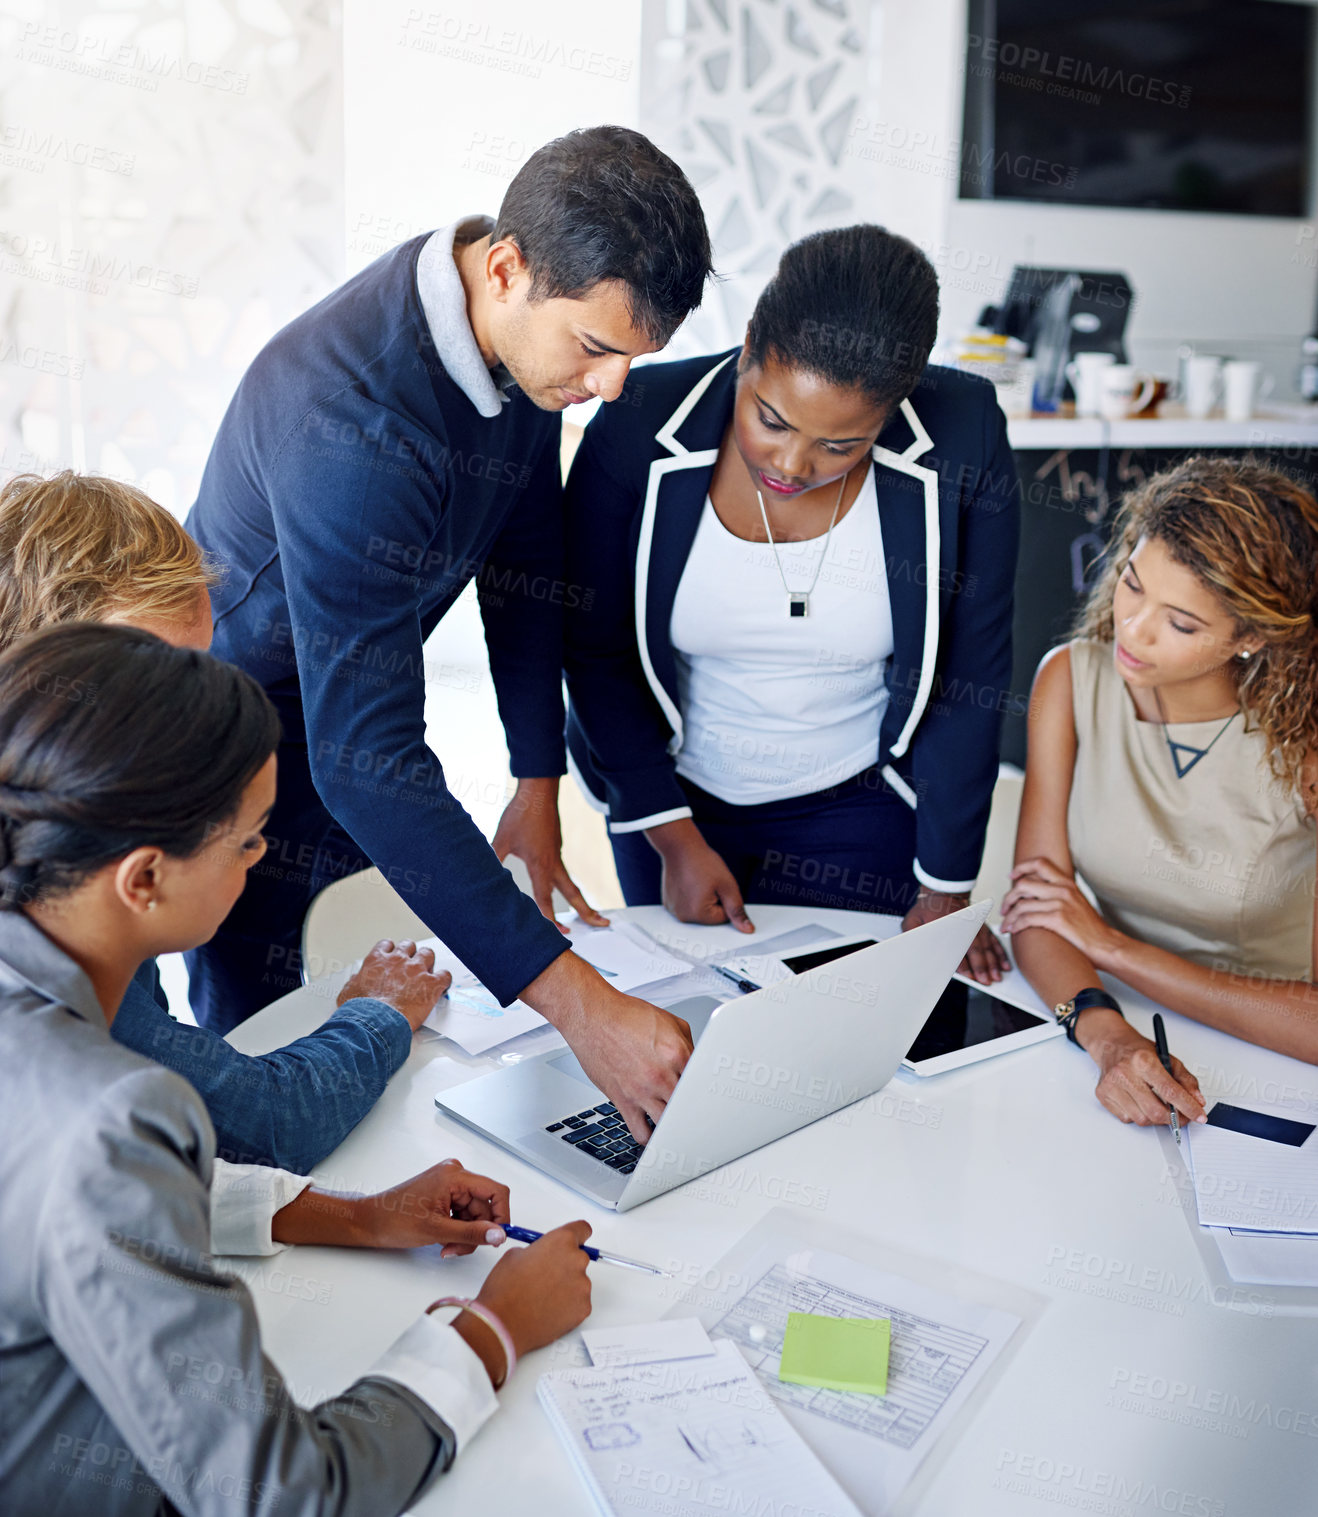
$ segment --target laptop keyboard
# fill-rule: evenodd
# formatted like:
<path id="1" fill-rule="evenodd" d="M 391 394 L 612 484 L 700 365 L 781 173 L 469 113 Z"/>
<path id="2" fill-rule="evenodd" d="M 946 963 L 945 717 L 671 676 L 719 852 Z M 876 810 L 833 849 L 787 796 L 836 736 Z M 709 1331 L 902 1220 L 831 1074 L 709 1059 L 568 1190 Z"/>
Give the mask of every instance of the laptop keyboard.
<path id="1" fill-rule="evenodd" d="M 544 1127 L 546 1132 L 559 1135 L 562 1141 L 572 1144 L 580 1152 L 603 1163 L 623 1174 L 631 1174 L 643 1152 L 643 1146 L 633 1140 L 623 1119 L 613 1104 L 607 1103 L 570 1114 Z"/>

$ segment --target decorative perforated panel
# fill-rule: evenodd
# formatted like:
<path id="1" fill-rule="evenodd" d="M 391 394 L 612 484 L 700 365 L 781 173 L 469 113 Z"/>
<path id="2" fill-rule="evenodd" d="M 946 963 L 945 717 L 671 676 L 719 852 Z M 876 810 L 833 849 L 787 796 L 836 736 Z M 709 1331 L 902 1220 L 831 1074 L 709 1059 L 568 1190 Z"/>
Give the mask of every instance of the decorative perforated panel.
<path id="1" fill-rule="evenodd" d="M 873 98 L 869 0 L 645 0 L 644 20 L 646 67 L 642 77 L 641 127 L 682 165 L 701 196 L 714 240 L 716 268 L 726 276 L 684 328 L 666 356 L 716 349 L 740 340 L 754 300 L 787 244 L 810 231 L 876 217 L 864 194 L 864 159 L 848 152 L 853 123 L 863 100 Z"/>

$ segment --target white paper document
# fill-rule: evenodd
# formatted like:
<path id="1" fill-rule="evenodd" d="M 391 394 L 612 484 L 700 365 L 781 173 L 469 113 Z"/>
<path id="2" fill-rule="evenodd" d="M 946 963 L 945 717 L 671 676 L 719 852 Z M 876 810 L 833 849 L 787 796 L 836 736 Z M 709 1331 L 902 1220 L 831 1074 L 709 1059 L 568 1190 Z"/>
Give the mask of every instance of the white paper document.
<path id="1" fill-rule="evenodd" d="M 733 1344 L 723 1341 L 711 1357 L 627 1367 L 581 1369 L 544 1374 L 537 1385 L 540 1401 L 601 1512 L 616 1517 L 706 1517 L 715 1512 L 811 1513 L 813 1517 L 860 1517 L 856 1507 L 784 1418 Z"/>
<path id="2" fill-rule="evenodd" d="M 1294 1233 L 1261 1233 L 1222 1228 L 1208 1228 L 1207 1232 L 1217 1246 L 1228 1274 L 1237 1282 L 1283 1286 L 1318 1286 L 1318 1237 Z"/>
<path id="3" fill-rule="evenodd" d="M 527 1032 L 547 1025 L 545 1019 L 519 999 L 506 1008 L 467 970 L 444 951 L 438 939 L 430 939 L 419 945 L 432 948 L 445 957 L 438 967 L 450 967 L 454 979 L 451 988 L 431 1012 L 422 1026 L 449 1038 L 470 1055 L 478 1055 Z M 664 953 L 648 936 L 622 922 L 605 929 L 591 929 L 573 918 L 570 939 L 574 950 L 594 966 L 616 988 L 624 993 L 651 981 L 686 972 L 689 965 Z"/>
<path id="4" fill-rule="evenodd" d="M 582 1330 L 582 1338 L 593 1365 L 601 1368 L 708 1357 L 715 1353 L 715 1347 L 699 1320 L 694 1317 L 669 1319 L 619 1327 Z"/>
<path id="5" fill-rule="evenodd" d="M 436 969 L 448 968 L 454 977 L 449 992 L 436 1003 L 422 1025 L 426 1029 L 449 1038 L 470 1055 L 479 1055 L 524 1033 L 548 1025 L 543 1017 L 519 1000 L 506 1007 L 501 1007 L 496 997 L 482 985 L 473 974 L 453 958 L 436 937 L 417 944 L 436 950 Z"/>
<path id="6" fill-rule="evenodd" d="M 708 1327 L 712 1338 L 736 1342 L 765 1386 L 845 1489 L 870 1512 L 885 1512 L 1020 1325 L 1020 1316 L 926 1287 L 914 1280 L 865 1267 L 851 1259 L 818 1249 L 804 1249 L 784 1257 L 768 1246 L 754 1256 L 744 1274 L 751 1284 L 729 1310 Z M 789 1311 L 845 1317 L 890 1318 L 891 1340 L 887 1395 L 877 1396 L 812 1388 L 778 1381 L 778 1370 Z"/>
<path id="7" fill-rule="evenodd" d="M 1210 1124 L 1189 1123 L 1181 1128 L 1187 1145 L 1187 1161 L 1194 1184 L 1199 1221 L 1204 1226 L 1286 1234 L 1313 1234 L 1318 1232 L 1318 1130 L 1299 1146 L 1238 1132 Z M 1251 1103 L 1251 1110 L 1291 1122 L 1318 1123 L 1318 1103 L 1274 1107 Z"/>
<path id="8" fill-rule="evenodd" d="M 594 967 L 619 991 L 627 993 L 640 986 L 687 972 L 689 964 L 664 950 L 644 931 L 626 922 L 613 923 L 609 928 L 595 929 L 574 920 L 570 934 L 573 950 Z"/>

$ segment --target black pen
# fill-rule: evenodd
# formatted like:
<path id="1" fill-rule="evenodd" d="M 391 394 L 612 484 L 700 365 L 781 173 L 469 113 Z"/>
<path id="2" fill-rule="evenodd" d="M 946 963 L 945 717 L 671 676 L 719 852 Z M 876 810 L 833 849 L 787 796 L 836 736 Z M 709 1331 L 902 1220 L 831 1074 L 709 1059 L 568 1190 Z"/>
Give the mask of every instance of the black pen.
<path id="1" fill-rule="evenodd" d="M 710 963 L 709 967 L 722 977 L 735 985 L 744 993 L 754 993 L 763 987 L 724 966 Z"/>
<path id="2" fill-rule="evenodd" d="M 1153 1017 L 1153 1025 L 1155 1044 L 1158 1057 L 1165 1071 L 1174 1079 L 1163 1019 L 1160 1013 L 1155 1013 Z M 1170 1103 L 1166 1103 L 1170 1114 L 1170 1123 L 1177 1145 L 1181 1145 L 1180 1127 L 1176 1108 Z"/>

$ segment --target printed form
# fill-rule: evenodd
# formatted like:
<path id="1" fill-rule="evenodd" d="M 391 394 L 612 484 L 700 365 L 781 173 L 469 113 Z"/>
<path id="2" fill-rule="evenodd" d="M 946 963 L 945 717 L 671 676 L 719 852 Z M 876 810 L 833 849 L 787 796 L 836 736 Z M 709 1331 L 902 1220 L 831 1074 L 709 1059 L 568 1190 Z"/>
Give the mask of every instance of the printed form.
<path id="1" fill-rule="evenodd" d="M 869 1269 L 848 1258 L 820 1250 L 803 1250 L 786 1257 L 767 1247 L 754 1256 L 744 1276 L 754 1283 L 709 1329 L 711 1339 L 729 1339 L 737 1345 L 769 1392 L 852 1497 L 868 1511 L 884 1511 L 913 1475 L 939 1435 L 1004 1348 L 1023 1320 L 1013 1314 L 928 1288 L 908 1278 Z M 844 1317 L 887 1318 L 892 1322 L 887 1394 L 881 1396 L 811 1388 L 779 1381 L 778 1371 L 789 1311 Z"/>

